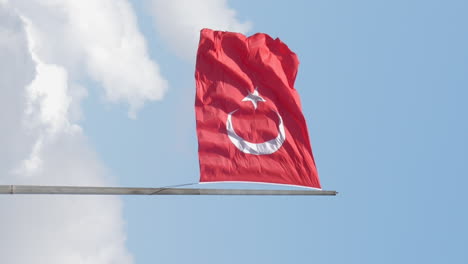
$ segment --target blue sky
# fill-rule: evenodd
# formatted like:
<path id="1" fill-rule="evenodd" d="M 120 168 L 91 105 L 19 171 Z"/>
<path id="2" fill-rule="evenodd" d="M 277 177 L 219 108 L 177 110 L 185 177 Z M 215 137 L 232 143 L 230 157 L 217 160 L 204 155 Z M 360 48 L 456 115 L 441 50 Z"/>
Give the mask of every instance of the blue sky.
<path id="1" fill-rule="evenodd" d="M 263 32 L 282 39 L 298 56 L 301 64 L 295 87 L 301 96 L 304 114 L 308 124 L 314 154 L 323 188 L 340 191 L 338 197 L 123 197 L 123 232 L 127 238 L 125 245 L 136 263 L 458 263 L 467 263 L 468 223 L 466 187 L 468 183 L 468 125 L 466 120 L 468 91 L 468 2 L 462 1 L 228 1 L 226 5 L 235 10 L 238 21 L 251 23 L 248 34 Z M 148 2 L 131 1 L 139 28 L 147 43 L 149 57 L 158 63 L 161 75 L 169 82 L 167 92 L 161 100 L 147 103 L 138 111 L 136 119 L 128 118 L 128 105 L 124 103 L 110 104 L 100 82 L 89 77 L 78 80 L 87 89 L 88 96 L 81 100 L 82 119 L 76 122 L 81 126 L 87 142 L 116 183 L 122 186 L 161 186 L 197 182 L 199 178 L 194 107 L 194 60 L 176 53 L 174 44 L 165 40 L 164 35 L 153 23 L 155 13 L 148 11 Z M 222 184 L 217 187 L 266 187 L 238 184 Z"/>
<path id="2" fill-rule="evenodd" d="M 318 168 L 324 189 L 336 189 L 341 193 L 336 197 L 189 197 L 124 198 L 129 247 L 138 263 L 407 263 L 464 262 L 468 260 L 466 249 L 468 235 L 465 188 L 467 183 L 467 112 L 468 63 L 467 4 L 460 1 L 230 1 L 229 5 L 237 10 L 240 19 L 253 22 L 249 33 L 264 32 L 282 39 L 299 57 L 301 64 L 295 87 L 301 96 Z M 101 157 L 118 177 L 121 185 L 142 186 L 157 186 L 194 182 L 198 179 L 193 101 L 194 91 L 193 62 L 187 63 L 174 56 L 164 55 L 168 48 L 160 45 L 157 36 L 143 25 L 143 31 L 147 30 L 151 55 L 157 58 L 172 86 L 164 101 L 145 106 L 137 120 L 128 120 L 119 108 L 106 109 L 94 99 L 89 98 L 85 126 Z M 144 12 L 143 7 L 134 2 L 137 12 Z M 148 22 L 143 14 L 139 19 L 140 25 Z"/>

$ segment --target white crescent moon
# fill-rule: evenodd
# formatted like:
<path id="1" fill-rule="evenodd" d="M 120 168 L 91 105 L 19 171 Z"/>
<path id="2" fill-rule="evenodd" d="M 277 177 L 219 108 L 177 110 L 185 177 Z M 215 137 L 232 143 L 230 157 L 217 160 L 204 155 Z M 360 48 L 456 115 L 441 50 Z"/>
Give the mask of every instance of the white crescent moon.
<path id="1" fill-rule="evenodd" d="M 275 152 L 280 149 L 286 138 L 286 135 L 282 119 L 278 112 L 276 112 L 279 119 L 279 123 L 278 127 L 279 133 L 277 137 L 268 141 L 261 143 L 253 143 L 245 140 L 236 133 L 233 126 L 231 116 L 238 110 L 236 110 L 228 114 L 226 125 L 227 131 L 228 136 L 232 143 L 241 151 L 248 154 L 259 155 L 266 155 L 271 154 Z"/>

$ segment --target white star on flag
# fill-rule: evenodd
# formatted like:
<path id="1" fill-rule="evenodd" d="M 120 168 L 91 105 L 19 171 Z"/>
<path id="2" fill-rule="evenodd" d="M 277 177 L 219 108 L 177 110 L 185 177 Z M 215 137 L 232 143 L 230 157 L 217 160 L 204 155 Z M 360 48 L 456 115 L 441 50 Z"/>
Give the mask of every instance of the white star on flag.
<path id="1" fill-rule="evenodd" d="M 258 108 L 257 107 L 257 103 L 258 101 L 262 102 L 266 102 L 267 101 L 260 96 L 259 96 L 257 88 L 256 87 L 253 93 L 248 92 L 250 93 L 241 101 L 251 101 L 254 106 L 254 109 Z"/>

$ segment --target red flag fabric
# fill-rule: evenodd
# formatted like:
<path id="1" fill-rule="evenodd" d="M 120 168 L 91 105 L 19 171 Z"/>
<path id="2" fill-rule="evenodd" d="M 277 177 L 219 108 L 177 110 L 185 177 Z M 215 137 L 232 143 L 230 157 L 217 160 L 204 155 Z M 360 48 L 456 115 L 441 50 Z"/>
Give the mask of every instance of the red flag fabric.
<path id="1" fill-rule="evenodd" d="M 321 188 L 312 152 L 305 120 L 301 110 L 300 100 L 294 85 L 299 63 L 297 56 L 279 39 L 273 39 L 268 35 L 260 33 L 247 37 L 239 33 L 216 31 L 204 28 L 201 32 L 197 56 L 195 77 L 196 81 L 196 95 L 195 104 L 200 166 L 200 182 L 252 182 L 285 184 Z"/>

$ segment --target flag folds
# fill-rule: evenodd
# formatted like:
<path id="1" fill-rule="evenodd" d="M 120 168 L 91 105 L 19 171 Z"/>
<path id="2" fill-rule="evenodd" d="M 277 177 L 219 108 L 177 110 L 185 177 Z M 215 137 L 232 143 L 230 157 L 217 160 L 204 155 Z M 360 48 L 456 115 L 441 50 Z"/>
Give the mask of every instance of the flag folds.
<path id="1" fill-rule="evenodd" d="M 195 77 L 196 81 L 196 93 L 195 104 L 200 166 L 200 182 L 212 182 L 235 181 L 285 184 L 321 188 L 310 144 L 307 127 L 301 109 L 299 96 L 294 86 L 299 63 L 297 56 L 281 41 L 261 33 L 248 37 L 238 33 L 226 32 L 203 29 L 201 33 L 197 56 Z"/>

